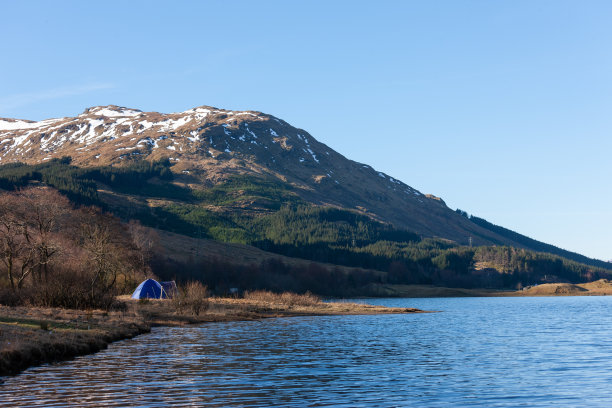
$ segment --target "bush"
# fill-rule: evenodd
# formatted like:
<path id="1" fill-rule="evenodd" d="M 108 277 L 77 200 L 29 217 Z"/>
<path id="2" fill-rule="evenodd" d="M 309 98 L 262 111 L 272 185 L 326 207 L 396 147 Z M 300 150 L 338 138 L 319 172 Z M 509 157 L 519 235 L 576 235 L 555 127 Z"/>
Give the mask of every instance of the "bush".
<path id="1" fill-rule="evenodd" d="M 92 294 L 91 287 L 91 277 L 87 274 L 74 271 L 63 271 L 61 272 L 56 272 L 54 279 L 37 287 L 32 287 L 25 291 L 28 294 L 24 297 L 30 305 L 34 306 L 49 307 L 57 307 L 69 309 L 99 309 L 108 310 L 114 308 L 117 304 L 115 297 L 117 293 L 114 288 L 103 291 L 97 288 Z"/>
<path id="2" fill-rule="evenodd" d="M 173 297 L 173 301 L 178 312 L 186 309 L 190 310 L 193 315 L 199 316 L 200 312 L 207 309 L 209 305 L 208 296 L 208 288 L 197 281 L 193 281 L 186 284 L 184 287 L 180 288 L 177 295 Z"/>
<path id="3" fill-rule="evenodd" d="M 24 291 L 18 291 L 18 292 L 8 289 L 0 289 L 0 304 L 7 306 L 19 306 L 25 303 L 24 299 L 25 295 Z"/>
<path id="4" fill-rule="evenodd" d="M 117 301 L 115 297 L 118 293 L 116 288 L 104 288 L 94 287 L 93 292 L 91 283 L 92 279 L 91 274 L 74 268 L 74 265 L 67 264 L 61 269 L 54 268 L 52 271 L 53 279 L 46 282 L 39 282 L 35 284 L 30 284 L 18 290 L 0 289 L 0 304 L 8 306 L 22 306 L 55 307 L 69 309 L 78 309 L 85 310 L 89 309 L 118 310 L 124 310 L 127 306 L 122 302 Z"/>

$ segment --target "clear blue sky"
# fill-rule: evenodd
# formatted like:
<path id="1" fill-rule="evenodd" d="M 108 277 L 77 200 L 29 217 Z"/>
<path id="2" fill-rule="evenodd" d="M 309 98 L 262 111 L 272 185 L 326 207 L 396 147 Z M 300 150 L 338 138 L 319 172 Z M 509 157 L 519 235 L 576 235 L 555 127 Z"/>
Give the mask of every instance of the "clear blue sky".
<path id="1" fill-rule="evenodd" d="M 264 111 L 289 121 L 351 159 L 369 164 L 426 193 L 441 196 L 452 209 L 459 208 L 532 237 L 594 257 L 612 260 L 612 159 L 612 1 L 399 1 L 395 2 L 321 1 L 179 1 L 167 2 L 0 1 L 0 116 L 37 120 L 78 114 L 91 105 L 115 104 L 150 111 L 175 112 L 201 105 Z"/>

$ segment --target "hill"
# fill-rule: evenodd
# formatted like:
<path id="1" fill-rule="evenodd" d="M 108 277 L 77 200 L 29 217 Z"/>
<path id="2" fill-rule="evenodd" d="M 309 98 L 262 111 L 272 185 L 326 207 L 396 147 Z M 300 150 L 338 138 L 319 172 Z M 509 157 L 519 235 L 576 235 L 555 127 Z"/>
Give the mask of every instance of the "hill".
<path id="1" fill-rule="evenodd" d="M 53 119 L 36 122 L 13 119 L 0 119 L 0 163 L 39 164 L 54 158 L 71 157 L 72 163 L 79 167 L 121 166 L 144 160 L 151 161 L 170 161 L 175 184 L 195 189 L 216 186 L 238 176 L 248 176 L 252 179 L 278 182 L 294 195 L 311 204 L 348 209 L 427 237 L 440 237 L 466 245 L 471 236 L 475 244 L 519 244 L 465 219 L 448 208 L 440 198 L 422 193 L 400 181 L 365 164 L 350 160 L 321 143 L 305 131 L 294 127 L 273 116 L 253 111 L 231 111 L 204 106 L 178 113 L 164 114 L 112 106 L 100 106 L 87 109 L 78 117 Z M 268 203 L 249 197 L 235 196 L 232 205 L 243 211 L 262 212 Z"/>
<path id="2" fill-rule="evenodd" d="M 157 261 L 160 269 L 194 273 L 221 263 L 242 279 L 257 269 L 260 276 L 271 258 L 282 276 L 292 268 L 304 276 L 316 269 L 323 272 L 320 281 L 353 288 L 373 282 L 403 284 L 439 284 L 468 287 L 511 287 L 549 281 L 581 282 L 607 277 L 612 265 L 548 245 L 447 207 L 442 199 L 425 194 L 369 166 L 349 160 L 313 138 L 310 134 L 270 115 L 252 111 L 234 112 L 205 106 L 172 115 L 111 106 L 88 108 L 81 116 L 36 122 L 0 118 L 0 188 L 7 190 L 41 184 L 52 186 L 67 195 L 75 203 L 99 206 L 127 221 L 136 220 L 165 234 L 171 257 Z M 187 239 L 223 245 L 223 251 L 204 250 L 205 266 L 201 260 L 180 258 L 177 243 Z M 303 290 L 316 284 L 301 278 L 292 282 L 291 290 Z M 248 252 L 259 254 L 250 263 L 239 261 Z M 359 269 L 360 278 L 350 282 L 342 280 Z M 339 273 L 333 274 L 333 265 L 339 265 Z M 241 283 L 238 277 L 225 285 Z M 313 261 L 312 265 L 294 259 Z"/>

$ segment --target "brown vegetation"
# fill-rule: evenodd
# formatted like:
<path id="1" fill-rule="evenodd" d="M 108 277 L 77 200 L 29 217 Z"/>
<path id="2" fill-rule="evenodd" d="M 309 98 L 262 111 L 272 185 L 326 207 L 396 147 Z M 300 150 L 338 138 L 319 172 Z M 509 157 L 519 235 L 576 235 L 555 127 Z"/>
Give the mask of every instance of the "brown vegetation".
<path id="1" fill-rule="evenodd" d="M 178 292 L 172 299 L 174 306 L 179 313 L 185 310 L 190 310 L 193 315 L 199 316 L 201 311 L 206 310 L 208 306 L 208 292 L 207 287 L 196 281 L 191 281 L 178 290 Z"/>
<path id="2" fill-rule="evenodd" d="M 288 292 L 284 292 L 279 294 L 263 290 L 257 290 L 259 291 L 244 292 L 244 300 L 280 305 L 293 306 L 313 306 L 321 304 L 321 298 L 309 292 L 303 294 L 299 294 Z"/>
<path id="3" fill-rule="evenodd" d="M 578 284 L 558 283 L 544 284 L 527 287 L 514 293 L 516 296 L 599 296 L 612 295 L 612 282 L 607 279 L 601 279 L 593 282 Z"/>
<path id="4" fill-rule="evenodd" d="M 0 193 L 0 304 L 25 304 L 74 308 L 100 308 L 107 309 L 113 306 L 115 295 L 133 288 L 138 280 L 147 273 L 150 248 L 146 247 L 146 240 L 137 225 L 131 225 L 130 231 L 114 217 L 92 207 L 74 208 L 66 197 L 51 188 L 35 187 L 13 192 Z M 138 237 L 137 241 L 131 237 Z"/>
<path id="5" fill-rule="evenodd" d="M 15 374 L 30 366 L 67 359 L 80 355 L 96 352 L 105 348 L 111 342 L 132 337 L 149 331 L 149 325 L 139 316 L 133 313 L 93 311 L 89 312 L 53 308 L 17 307 L 0 306 L 0 375 Z"/>

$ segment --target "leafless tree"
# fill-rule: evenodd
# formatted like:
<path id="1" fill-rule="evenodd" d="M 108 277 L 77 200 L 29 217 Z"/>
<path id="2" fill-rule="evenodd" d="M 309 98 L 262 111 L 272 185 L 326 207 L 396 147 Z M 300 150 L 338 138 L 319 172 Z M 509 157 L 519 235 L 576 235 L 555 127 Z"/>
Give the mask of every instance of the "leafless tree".
<path id="1" fill-rule="evenodd" d="M 36 267 L 38 271 L 38 279 L 48 281 L 49 277 L 49 264 L 54 256 L 58 254 L 60 246 L 57 240 L 56 232 L 58 225 L 66 216 L 70 212 L 72 208 L 68 199 L 55 190 L 48 188 L 31 188 L 19 191 L 18 196 L 25 210 L 24 212 L 26 216 L 23 222 L 30 224 L 30 229 L 34 232 L 30 235 L 31 243 L 36 249 L 37 254 Z"/>
<path id="2" fill-rule="evenodd" d="M 128 229 L 134 245 L 137 250 L 138 268 L 143 274 L 145 278 L 151 273 L 150 268 L 150 263 L 155 250 L 159 247 L 159 237 L 155 230 L 142 226 L 138 221 L 131 221 L 128 225 Z"/>
<path id="3" fill-rule="evenodd" d="M 119 277 L 124 278 L 133 274 L 137 257 L 136 251 L 125 228 L 117 219 L 94 208 L 90 208 L 81 211 L 81 246 L 85 251 L 87 255 L 86 263 L 91 274 L 91 283 L 90 288 L 92 297 L 101 292 L 108 292 L 115 289 Z"/>
<path id="4" fill-rule="evenodd" d="M 34 267 L 36 251 L 32 243 L 32 236 L 27 223 L 25 220 L 27 216 L 22 202 L 20 202 L 18 194 L 14 193 L 7 193 L 0 196 L 0 259 L 3 264 L 11 286 L 13 290 L 21 288 L 25 279 L 32 271 Z"/>
<path id="5" fill-rule="evenodd" d="M 68 199 L 55 190 L 47 187 L 31 187 L 15 192 L 0 192 L 0 273 L 2 277 L 0 283 L 16 292 L 30 283 L 42 289 L 31 293 L 28 301 L 43 305 L 55 305 L 70 307 L 106 307 L 111 304 L 117 291 L 133 287 L 135 270 L 147 274 L 156 241 L 156 234 L 151 230 L 136 224 L 129 227 L 121 223 L 119 219 L 94 207 L 74 209 Z"/>

